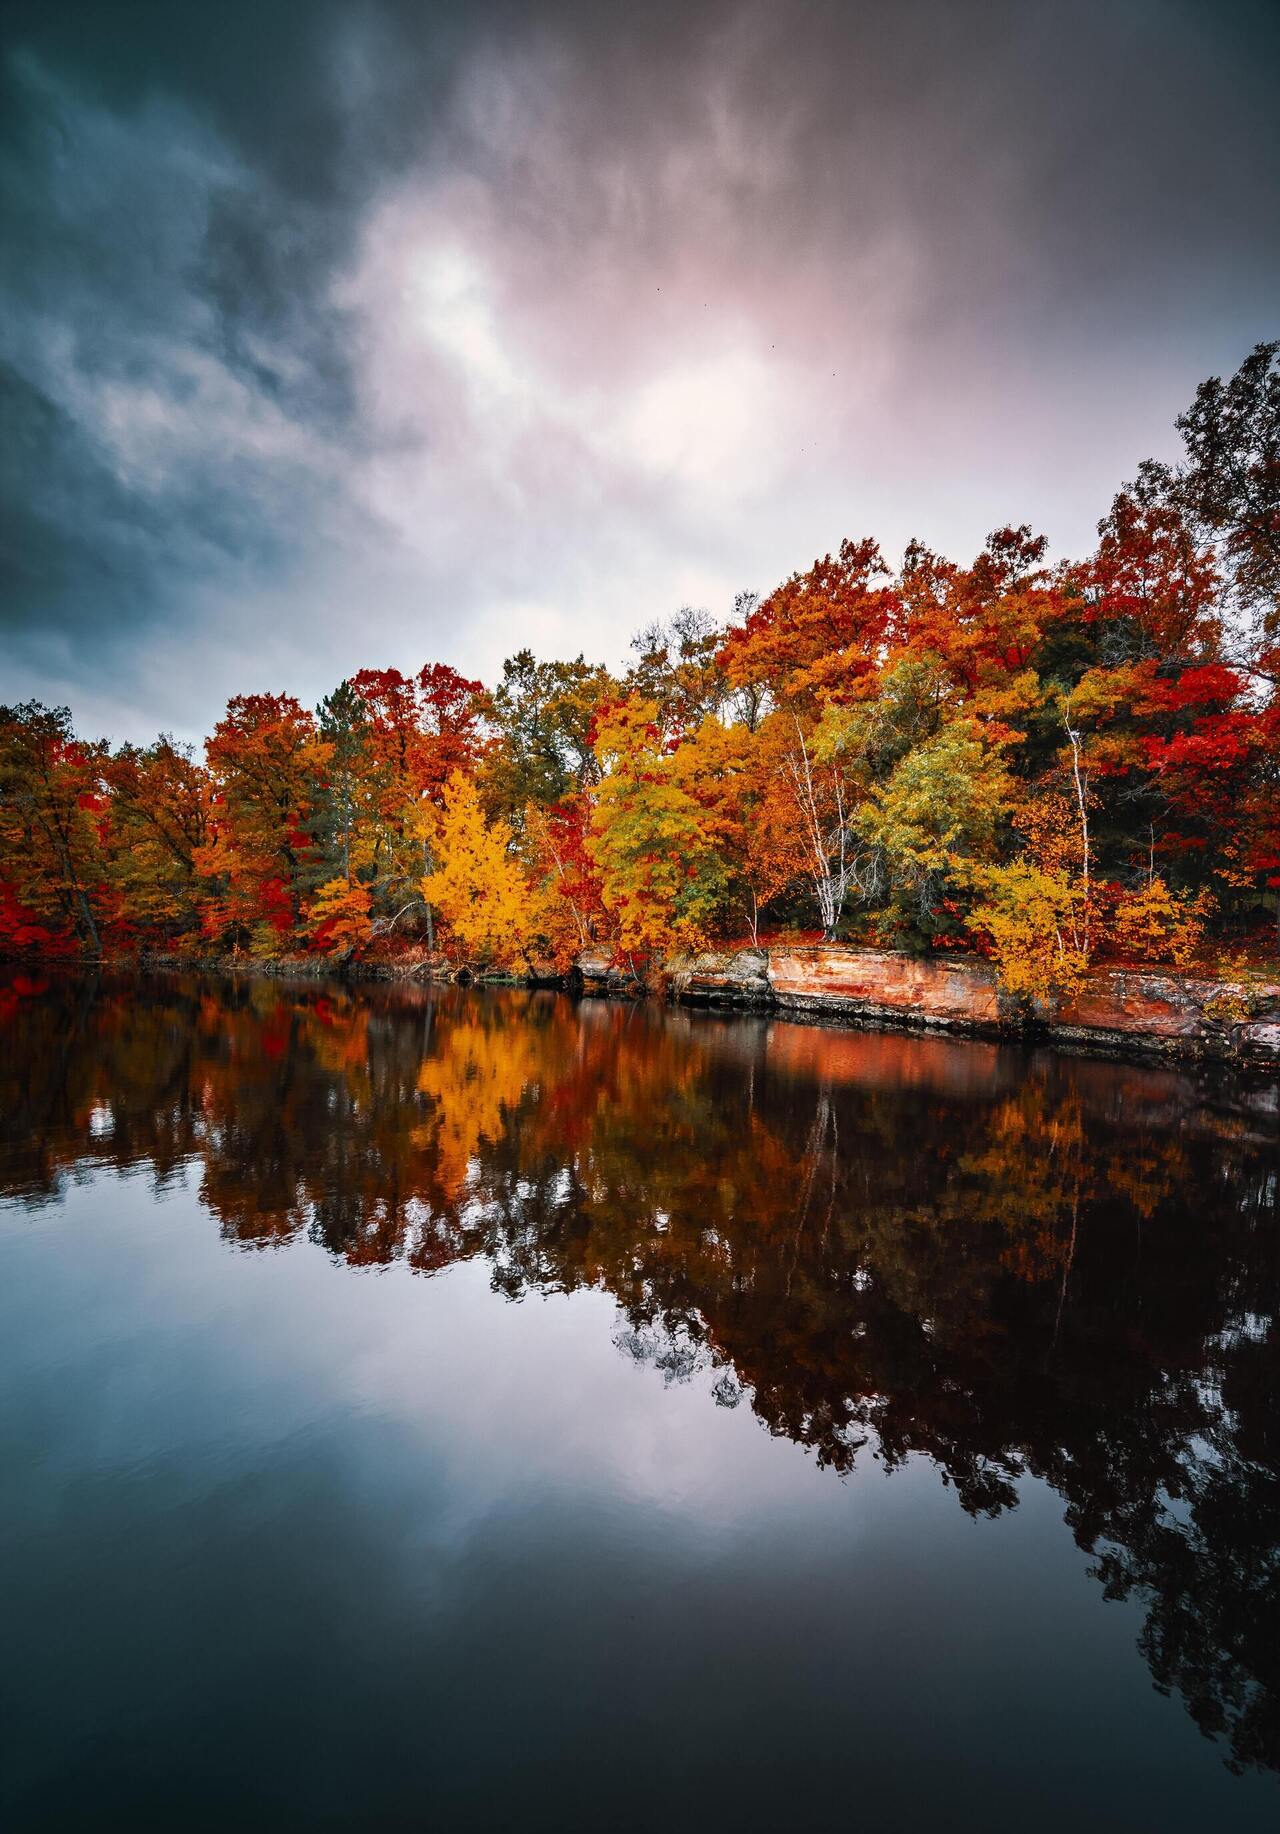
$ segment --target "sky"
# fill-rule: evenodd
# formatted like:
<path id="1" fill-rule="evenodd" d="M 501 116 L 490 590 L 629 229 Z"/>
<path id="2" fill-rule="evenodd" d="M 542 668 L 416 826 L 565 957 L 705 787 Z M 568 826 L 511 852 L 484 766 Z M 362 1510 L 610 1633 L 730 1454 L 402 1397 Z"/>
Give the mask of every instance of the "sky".
<path id="1" fill-rule="evenodd" d="M 81 732 L 143 742 L 161 729 L 198 739 L 234 692 L 290 692 L 311 704 L 357 668 L 445 663 L 492 681 L 515 649 L 623 663 L 634 631 L 691 603 L 726 616 L 738 591 L 764 591 L 849 536 L 874 535 L 894 561 L 912 536 L 965 561 L 995 525 L 1029 521 L 1060 555 L 1085 552 L 1115 490 L 1145 456 L 1176 453 L 1173 421 L 1206 375 L 1231 372 L 1256 342 L 1280 334 L 1280 6 L 1236 0 L 799 0 L 794 4 L 477 0 L 230 0 L 178 7 L 169 0 L 2 0 L 0 34 L 0 699 L 70 703 Z"/>

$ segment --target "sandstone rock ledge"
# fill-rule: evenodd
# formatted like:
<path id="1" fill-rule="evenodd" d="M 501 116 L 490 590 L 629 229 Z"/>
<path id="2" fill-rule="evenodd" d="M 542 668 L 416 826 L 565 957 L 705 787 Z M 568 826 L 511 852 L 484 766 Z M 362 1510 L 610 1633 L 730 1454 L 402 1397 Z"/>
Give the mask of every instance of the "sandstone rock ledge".
<path id="1" fill-rule="evenodd" d="M 768 1008 L 778 1003 L 769 976 L 769 956 L 764 949 L 750 948 L 723 952 L 710 952 L 693 957 L 676 958 L 670 965 L 672 995 L 683 1003 L 693 1005 L 724 1006 L 736 1008 Z"/>
<path id="2" fill-rule="evenodd" d="M 1230 982 L 1159 971 L 1098 968 L 1074 997 L 1030 1010 L 1002 993 L 990 966 L 968 957 L 923 957 L 830 944 L 730 951 L 672 962 L 670 991 L 677 1000 L 696 1005 L 776 1009 L 858 1025 L 946 1031 L 1001 1038 L 1032 1036 L 1069 1047 L 1102 1053 L 1219 1061 L 1280 1074 L 1280 981 Z M 608 966 L 602 959 L 593 982 L 595 991 L 611 991 Z"/>
<path id="3" fill-rule="evenodd" d="M 914 957 L 900 952 L 850 949 L 830 944 L 769 950 L 767 974 L 776 1004 L 784 1009 L 823 1013 L 844 1018 L 999 1036 L 1018 1027 L 1015 1005 L 1002 999 L 993 972 L 982 963 L 962 957 Z"/>

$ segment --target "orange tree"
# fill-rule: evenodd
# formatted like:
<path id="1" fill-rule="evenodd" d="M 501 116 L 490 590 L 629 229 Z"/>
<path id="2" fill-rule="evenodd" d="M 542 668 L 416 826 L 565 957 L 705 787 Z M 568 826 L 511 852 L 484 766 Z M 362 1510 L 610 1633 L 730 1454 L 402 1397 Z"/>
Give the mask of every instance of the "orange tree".
<path id="1" fill-rule="evenodd" d="M 274 953 L 301 929 L 311 842 L 306 826 L 317 777 L 329 761 L 330 747 L 318 737 L 313 717 L 290 695 L 234 696 L 205 748 L 213 789 L 208 840 L 194 851 L 195 867 L 209 886 L 204 923 L 210 936 L 251 942 L 257 952 Z"/>

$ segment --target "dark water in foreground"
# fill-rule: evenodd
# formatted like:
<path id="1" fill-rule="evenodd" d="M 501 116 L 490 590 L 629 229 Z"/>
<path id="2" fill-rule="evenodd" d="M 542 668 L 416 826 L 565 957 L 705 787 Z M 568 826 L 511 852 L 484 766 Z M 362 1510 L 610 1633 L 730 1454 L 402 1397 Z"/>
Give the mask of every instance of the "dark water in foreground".
<path id="1" fill-rule="evenodd" d="M 6 1829 L 1126 1829 L 1271 1829 L 1280 1810 L 1280 1359 L 1276 1117 L 1267 1099 L 1171 1074 L 949 1043 L 526 995 L 163 980 L 10 979 L 0 989 L 0 1812 Z"/>

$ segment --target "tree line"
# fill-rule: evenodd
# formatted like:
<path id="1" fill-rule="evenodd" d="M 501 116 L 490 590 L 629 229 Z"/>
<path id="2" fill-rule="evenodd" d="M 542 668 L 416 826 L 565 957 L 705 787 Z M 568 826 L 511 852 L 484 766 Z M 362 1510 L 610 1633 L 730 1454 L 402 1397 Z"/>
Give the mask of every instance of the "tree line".
<path id="1" fill-rule="evenodd" d="M 347 959 L 419 949 L 479 968 L 566 967 L 589 946 L 644 968 L 679 952 L 782 932 L 989 954 L 1012 994 L 1069 990 L 1096 958 L 1175 964 L 1272 952 L 1280 925 L 1280 341 L 1257 346 L 1232 378 L 1205 381 L 1179 422 L 1181 461 L 1145 463 L 1116 496 L 1086 559 L 1049 565 L 1045 540 L 1025 525 L 998 528 L 969 566 L 912 541 L 895 571 L 872 540 L 848 541 L 763 597 L 743 593 L 723 622 L 688 606 L 636 636 L 629 668 L 512 655 L 492 689 L 443 665 L 357 671 L 311 711 L 285 693 L 235 695 L 199 755 L 165 734 L 145 747 L 78 737 L 68 710 L 34 703 L 0 708 L 0 951 L 159 949 L 272 957 L 306 950 Z"/>

